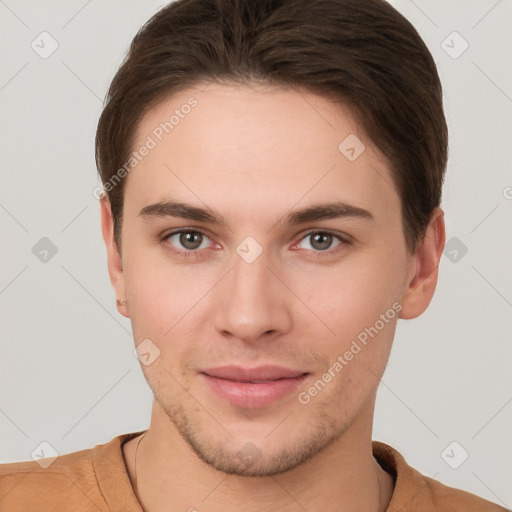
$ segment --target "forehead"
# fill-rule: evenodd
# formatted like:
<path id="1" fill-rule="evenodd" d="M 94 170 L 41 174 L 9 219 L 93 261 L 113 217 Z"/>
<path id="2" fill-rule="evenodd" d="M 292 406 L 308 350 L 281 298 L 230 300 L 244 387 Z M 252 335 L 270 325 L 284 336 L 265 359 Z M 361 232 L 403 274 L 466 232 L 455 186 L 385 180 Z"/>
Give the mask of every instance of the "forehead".
<path id="1" fill-rule="evenodd" d="M 285 204 L 289 207 L 300 201 L 312 202 L 345 199 L 364 207 L 394 208 L 399 201 L 386 160 L 359 129 L 350 111 L 326 98 L 304 91 L 281 87 L 226 85 L 211 83 L 184 90 L 162 101 L 144 116 L 137 127 L 133 151 L 145 146 L 152 147 L 129 174 L 125 193 L 137 206 L 165 199 L 166 193 L 172 192 L 173 197 L 186 201 L 204 199 L 217 204 L 228 199 L 232 208 L 249 210 L 247 201 L 263 201 L 266 206 Z"/>
<path id="2" fill-rule="evenodd" d="M 216 83 L 209 83 L 179 92 L 161 101 L 143 117 L 136 129 L 136 145 L 141 144 L 149 133 L 158 139 L 167 139 L 168 144 L 181 135 L 194 143 L 197 153 L 220 144 L 224 148 L 240 149 L 243 144 L 245 151 L 251 147 L 256 149 L 274 140 L 273 148 L 283 151 L 296 151 L 315 148 L 325 150 L 329 145 L 336 155 L 338 138 L 352 133 L 363 139 L 355 120 L 348 108 L 326 98 L 305 90 L 256 84 L 248 85 L 223 85 Z M 285 140 L 286 147 L 281 146 Z M 306 138 L 307 146 L 303 146 Z"/>

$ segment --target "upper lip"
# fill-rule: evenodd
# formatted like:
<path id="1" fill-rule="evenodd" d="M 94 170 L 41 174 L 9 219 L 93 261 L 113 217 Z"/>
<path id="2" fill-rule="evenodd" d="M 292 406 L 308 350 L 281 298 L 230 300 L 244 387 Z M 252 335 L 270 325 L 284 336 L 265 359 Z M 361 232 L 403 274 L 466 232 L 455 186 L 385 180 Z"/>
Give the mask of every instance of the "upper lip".
<path id="1" fill-rule="evenodd" d="M 277 380 L 277 379 L 298 377 L 307 372 L 299 371 L 282 367 L 269 365 L 252 368 L 245 368 L 238 366 L 225 366 L 201 370 L 201 373 L 203 373 L 213 377 L 236 381 L 254 382 L 261 381 Z"/>

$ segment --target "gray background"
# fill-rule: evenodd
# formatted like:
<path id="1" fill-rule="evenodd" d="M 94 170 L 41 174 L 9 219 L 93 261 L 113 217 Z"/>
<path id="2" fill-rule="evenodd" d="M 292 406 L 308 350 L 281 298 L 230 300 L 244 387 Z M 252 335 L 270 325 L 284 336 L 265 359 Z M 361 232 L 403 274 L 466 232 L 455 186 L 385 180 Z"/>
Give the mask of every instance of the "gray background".
<path id="1" fill-rule="evenodd" d="M 100 231 L 99 206 L 91 191 L 98 185 L 94 159 L 94 136 L 104 94 L 136 30 L 165 2 L 113 0 L 34 1 L 0 0 L 1 67 L 0 74 L 1 143 L 0 238 L 0 312 L 1 316 L 0 403 L 0 462 L 28 460 L 43 440 L 49 442 L 61 454 L 93 447 L 122 433 L 145 429 L 149 424 L 152 396 L 134 354 L 130 323 L 117 312 L 106 266 L 106 253 Z M 450 158 L 443 203 L 451 252 L 442 257 L 437 293 L 428 311 L 417 320 L 400 321 L 390 362 L 380 387 L 373 436 L 396 447 L 412 466 L 444 483 L 467 490 L 512 508 L 512 427 L 511 267 L 512 241 L 511 232 L 512 184 L 511 167 L 512 83 L 512 1 L 480 0 L 467 1 L 397 0 L 392 2 L 417 28 L 434 55 L 444 85 L 446 113 L 450 129 Z M 30 46 L 43 30 L 49 32 L 60 46 L 45 60 Z M 44 263 L 31 250 L 45 236 L 58 248 Z M 440 455 L 453 440 L 460 444 L 450 453 L 452 465 L 466 449 L 470 457 L 455 470 Z M 470 46 L 459 56 L 465 42 L 452 32 L 457 31 Z"/>

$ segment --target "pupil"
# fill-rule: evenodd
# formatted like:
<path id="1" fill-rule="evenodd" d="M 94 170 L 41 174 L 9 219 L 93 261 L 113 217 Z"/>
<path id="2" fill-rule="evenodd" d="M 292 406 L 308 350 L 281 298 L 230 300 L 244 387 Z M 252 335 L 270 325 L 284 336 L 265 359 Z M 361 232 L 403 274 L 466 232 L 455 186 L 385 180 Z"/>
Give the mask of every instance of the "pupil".
<path id="1" fill-rule="evenodd" d="M 313 240 L 314 240 L 313 247 L 320 239 L 320 242 L 316 248 L 319 249 L 326 249 L 330 246 L 332 235 L 331 235 L 327 233 L 323 233 L 323 234 L 319 233 L 319 234 L 314 235 Z M 324 241 L 322 242 L 321 240 L 323 237 Z"/>
<path id="2" fill-rule="evenodd" d="M 201 235 L 198 233 L 194 233 L 189 232 L 185 233 L 182 233 L 180 237 L 180 243 L 185 247 L 188 249 L 194 249 L 200 246 L 200 240 L 197 244 L 197 240 Z"/>

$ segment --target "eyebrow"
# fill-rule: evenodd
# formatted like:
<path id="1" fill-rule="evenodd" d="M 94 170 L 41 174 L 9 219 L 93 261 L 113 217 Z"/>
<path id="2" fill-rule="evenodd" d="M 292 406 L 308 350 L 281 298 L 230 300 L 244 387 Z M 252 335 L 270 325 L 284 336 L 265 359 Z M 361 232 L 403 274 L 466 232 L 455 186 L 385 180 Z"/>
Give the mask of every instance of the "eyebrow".
<path id="1" fill-rule="evenodd" d="M 298 210 L 292 211 L 283 218 L 278 221 L 279 224 L 297 225 L 309 222 L 348 217 L 359 218 L 369 220 L 373 220 L 374 218 L 371 212 L 365 209 L 347 203 L 339 202 L 331 202 L 329 203 L 317 204 Z M 156 218 L 177 217 L 195 221 L 228 227 L 227 223 L 223 216 L 210 209 L 202 208 L 179 202 L 167 201 L 144 206 L 138 215 L 145 219 Z"/>

